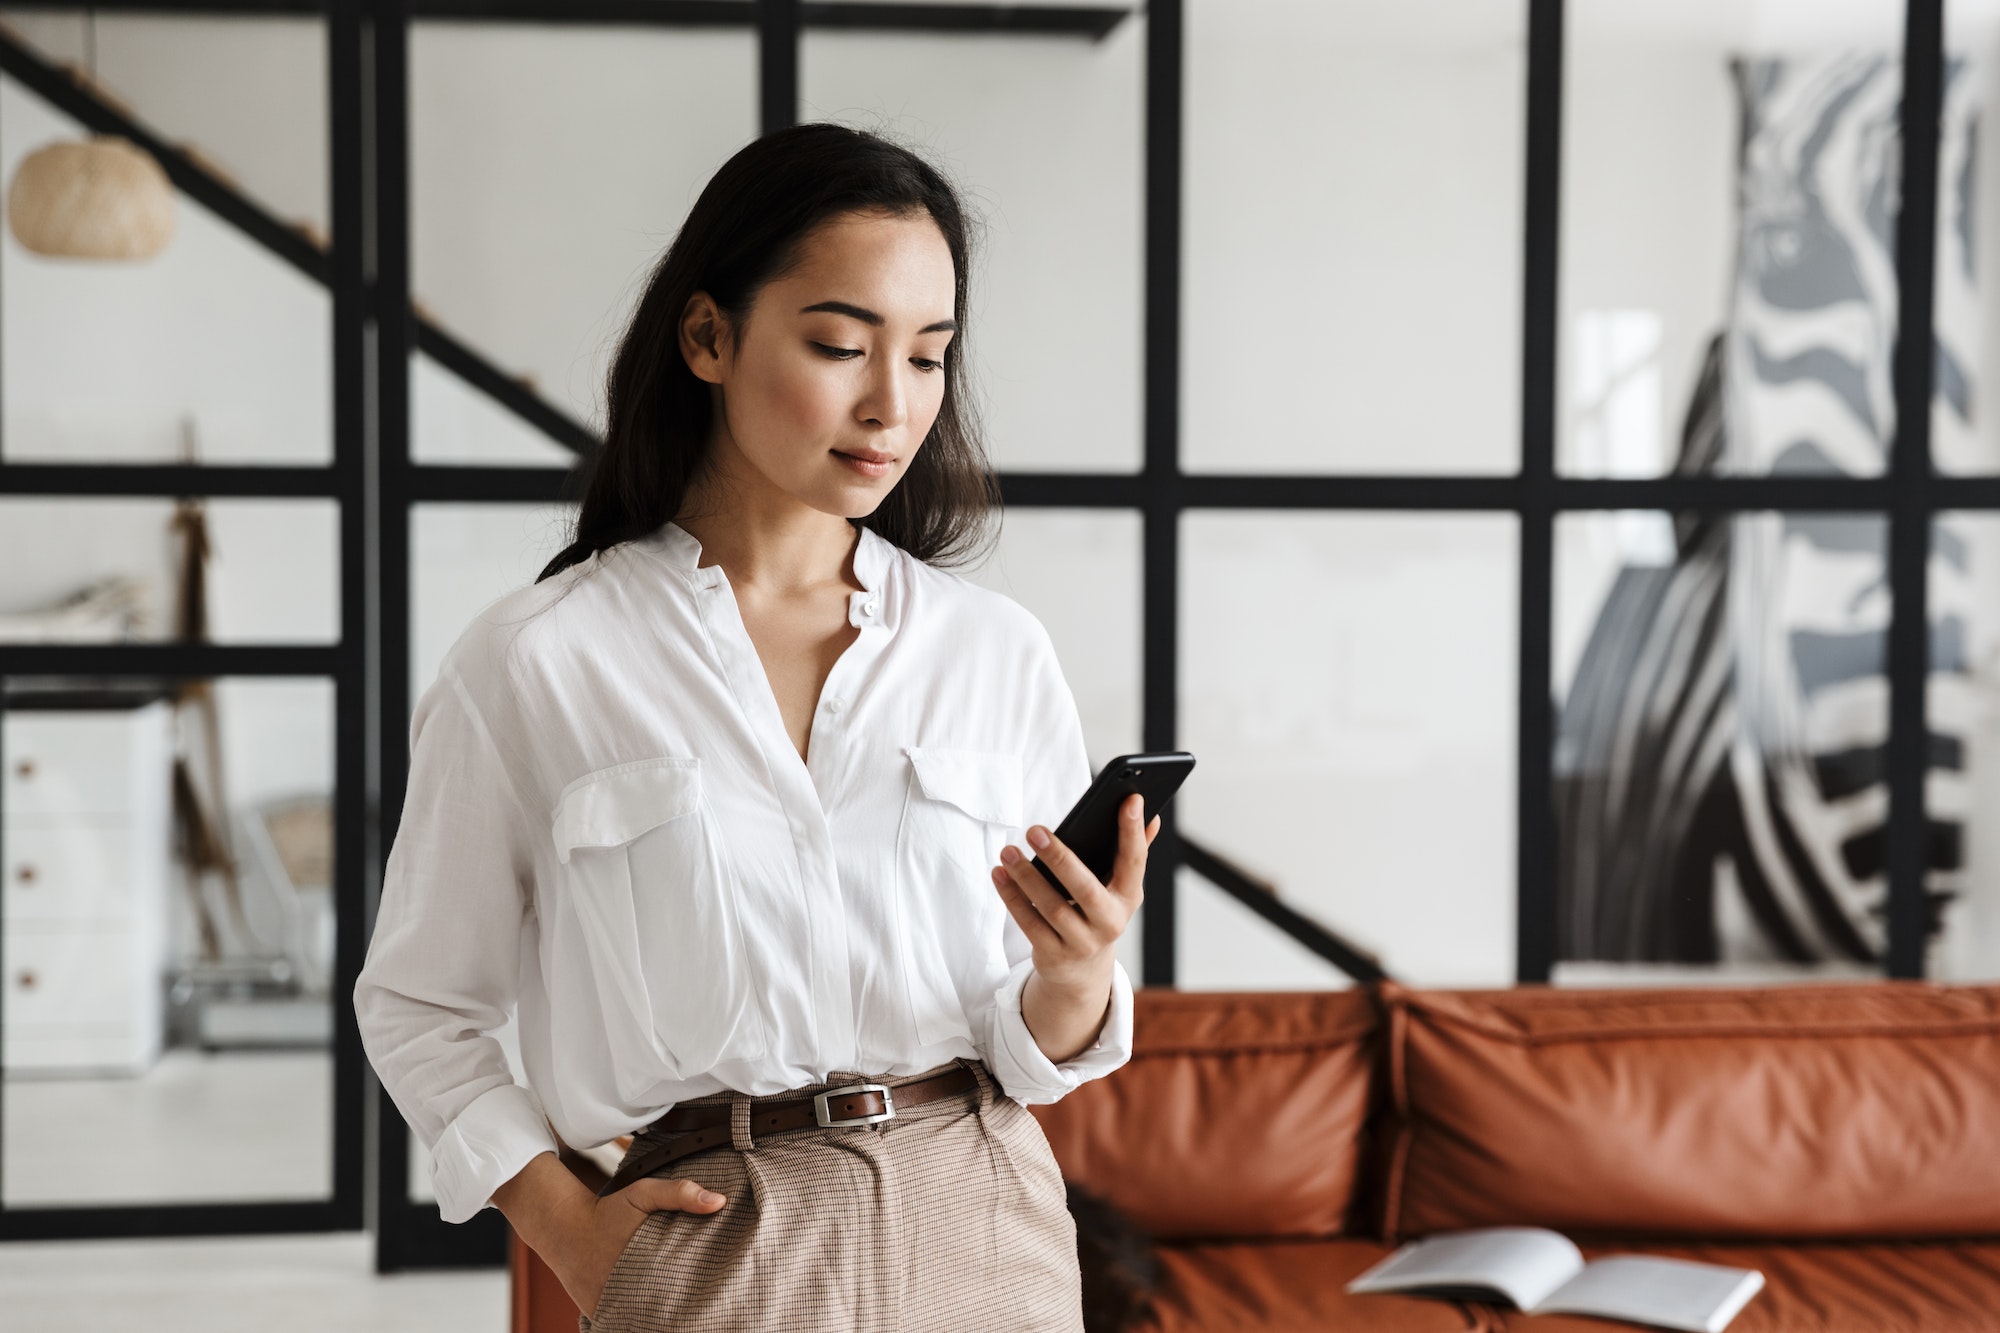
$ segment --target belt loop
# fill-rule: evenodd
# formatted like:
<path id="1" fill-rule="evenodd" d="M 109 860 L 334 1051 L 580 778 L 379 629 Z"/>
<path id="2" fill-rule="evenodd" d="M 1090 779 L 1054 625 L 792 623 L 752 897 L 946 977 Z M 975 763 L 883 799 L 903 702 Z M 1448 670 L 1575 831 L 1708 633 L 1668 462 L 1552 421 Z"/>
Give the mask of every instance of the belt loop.
<path id="1" fill-rule="evenodd" d="M 991 1108 L 996 1095 L 996 1086 L 982 1060 L 959 1057 L 957 1062 L 970 1069 L 976 1077 L 979 1088 L 979 1108 L 982 1112 Z"/>
<path id="2" fill-rule="evenodd" d="M 733 1094 L 731 1104 L 731 1136 L 732 1146 L 736 1151 L 748 1153 L 756 1147 L 751 1132 L 751 1096 L 739 1091 Z"/>

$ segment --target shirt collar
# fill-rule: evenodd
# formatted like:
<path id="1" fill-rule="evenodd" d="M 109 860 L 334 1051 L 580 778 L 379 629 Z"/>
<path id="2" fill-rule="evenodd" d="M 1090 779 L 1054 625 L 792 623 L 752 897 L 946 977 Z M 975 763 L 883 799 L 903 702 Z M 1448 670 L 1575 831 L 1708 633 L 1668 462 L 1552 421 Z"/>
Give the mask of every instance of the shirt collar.
<path id="1" fill-rule="evenodd" d="M 646 543 L 661 553 L 669 563 L 684 571 L 701 586 L 712 586 L 724 576 L 719 566 L 700 567 L 699 559 L 702 548 L 697 537 L 669 519 Z M 854 553 L 854 575 L 865 592 L 875 595 L 881 593 L 892 544 L 871 529 L 864 526 L 859 528 L 859 542 Z"/>

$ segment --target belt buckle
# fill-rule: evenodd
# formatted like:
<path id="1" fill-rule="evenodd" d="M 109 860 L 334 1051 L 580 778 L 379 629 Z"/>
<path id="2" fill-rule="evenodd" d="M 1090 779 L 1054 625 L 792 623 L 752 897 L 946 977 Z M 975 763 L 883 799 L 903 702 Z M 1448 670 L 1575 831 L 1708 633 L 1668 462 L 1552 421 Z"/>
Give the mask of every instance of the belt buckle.
<path id="1" fill-rule="evenodd" d="M 860 1083 L 839 1088 L 829 1089 L 812 1096 L 817 1124 L 823 1127 L 843 1127 L 867 1125 L 893 1118 L 895 1114 L 892 1091 L 889 1087 L 878 1083 Z M 830 1097 L 869 1091 L 879 1092 L 883 1098 L 885 1109 L 882 1113 L 849 1117 L 836 1118 L 830 1115 L 827 1103 Z"/>

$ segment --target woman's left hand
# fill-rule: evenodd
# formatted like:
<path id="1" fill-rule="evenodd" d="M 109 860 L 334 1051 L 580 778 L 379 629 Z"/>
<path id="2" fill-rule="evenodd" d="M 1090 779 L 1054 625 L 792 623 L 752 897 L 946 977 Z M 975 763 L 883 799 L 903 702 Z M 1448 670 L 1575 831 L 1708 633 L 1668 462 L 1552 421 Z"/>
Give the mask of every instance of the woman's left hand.
<path id="1" fill-rule="evenodd" d="M 1075 900 L 1069 903 L 1032 864 L 1032 857 L 1010 844 L 1002 850 L 1002 865 L 992 868 L 992 877 L 1005 905 L 1032 945 L 1035 972 L 1048 984 L 1082 993 L 1108 986 L 1115 958 L 1114 945 L 1143 901 L 1143 884 L 1148 848 L 1161 826 L 1158 814 L 1141 833 L 1144 798 L 1135 792 L 1120 806 L 1119 847 L 1109 884 L 1104 883 L 1065 845 L 1041 824 L 1026 829 L 1026 839 Z"/>

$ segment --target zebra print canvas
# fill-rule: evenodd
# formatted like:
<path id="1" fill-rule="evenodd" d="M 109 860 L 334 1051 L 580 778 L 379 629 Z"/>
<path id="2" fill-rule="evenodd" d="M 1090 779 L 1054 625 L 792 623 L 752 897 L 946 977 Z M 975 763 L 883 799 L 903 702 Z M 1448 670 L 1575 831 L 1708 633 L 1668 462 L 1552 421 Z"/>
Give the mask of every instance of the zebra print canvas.
<path id="1" fill-rule="evenodd" d="M 1558 958 L 1590 961 L 1876 963 L 1884 956 L 1888 596 L 1885 521 L 1874 515 L 1674 515 L 1675 557 L 1669 566 L 1622 569 L 1596 619 L 1561 713 L 1555 762 L 1560 837 Z M 1896 427 L 1890 369 L 1898 303 L 1894 258 L 1900 62 L 1881 53 L 1736 60 L 1740 117 L 1737 250 L 1725 325 L 1711 342 L 1683 428 L 1677 473 L 1879 475 Z M 1978 333 L 1972 223 L 1977 108 L 1966 62 L 1948 61 L 1942 146 L 1935 434 L 1942 457 L 1973 430 Z M 1951 720 L 1964 715 L 1966 545 L 1946 518 L 1934 534 L 1927 899 L 1933 940 L 1946 921 L 1963 863 L 1964 745 Z"/>

